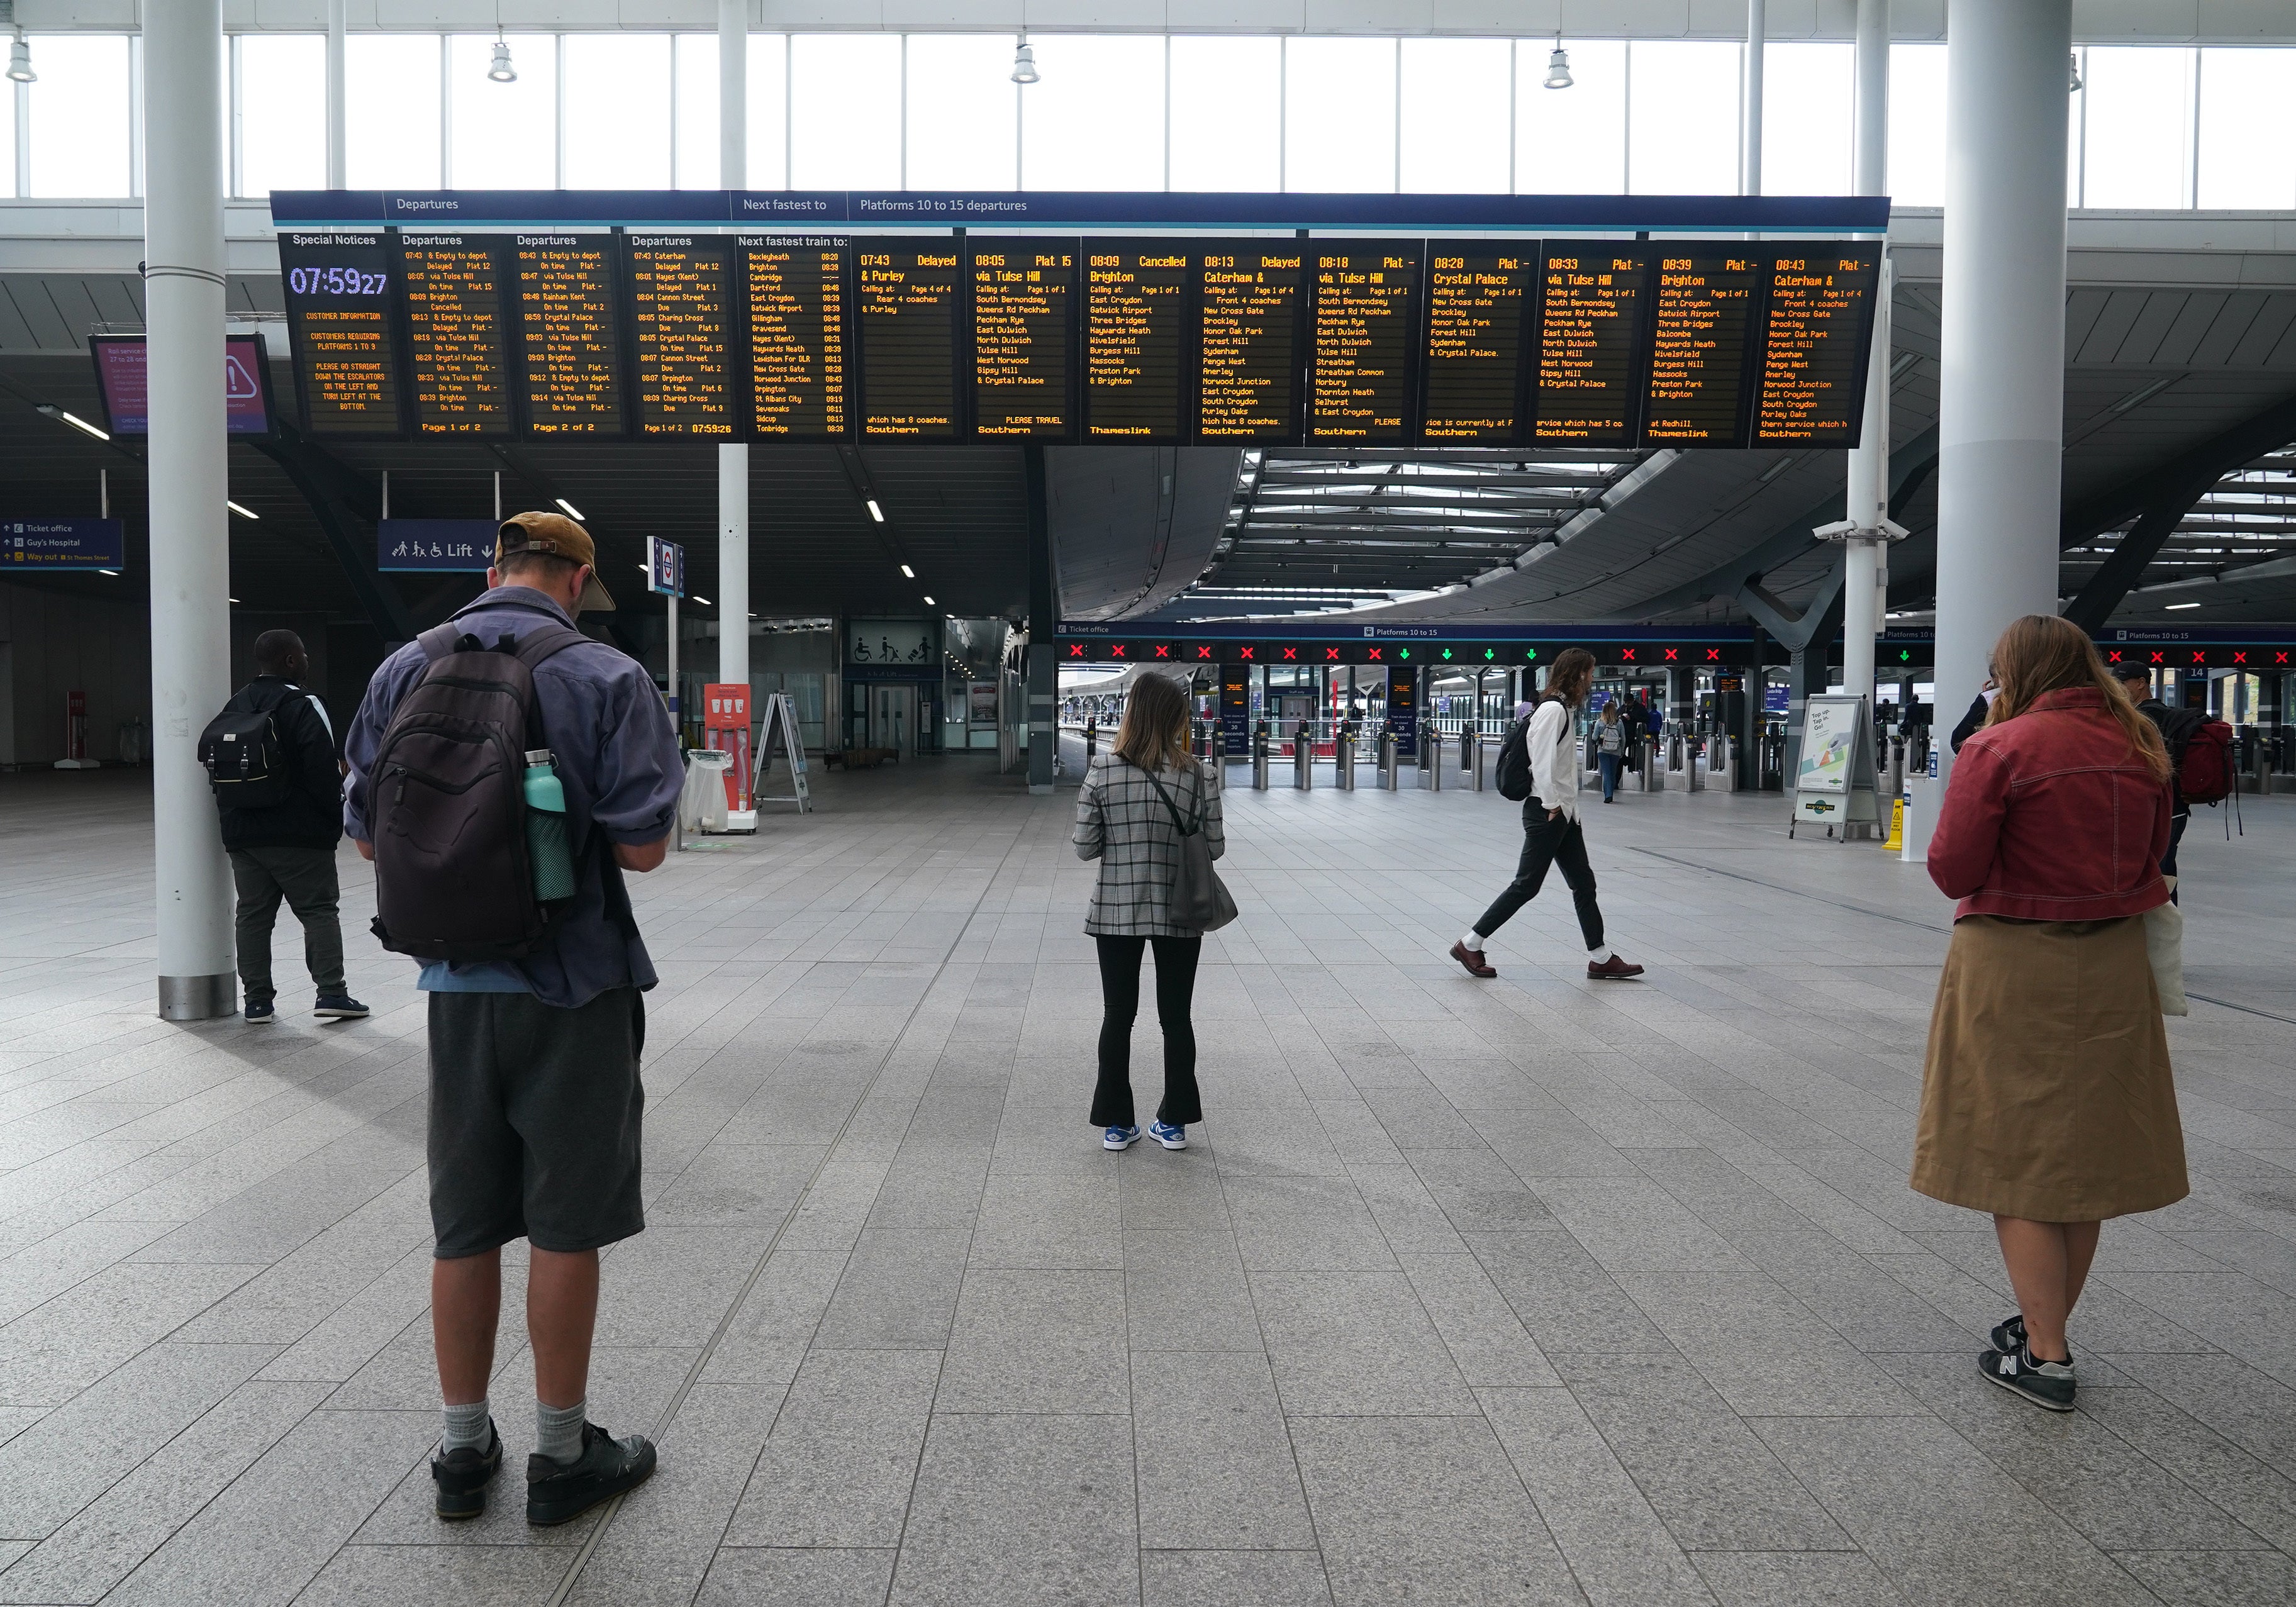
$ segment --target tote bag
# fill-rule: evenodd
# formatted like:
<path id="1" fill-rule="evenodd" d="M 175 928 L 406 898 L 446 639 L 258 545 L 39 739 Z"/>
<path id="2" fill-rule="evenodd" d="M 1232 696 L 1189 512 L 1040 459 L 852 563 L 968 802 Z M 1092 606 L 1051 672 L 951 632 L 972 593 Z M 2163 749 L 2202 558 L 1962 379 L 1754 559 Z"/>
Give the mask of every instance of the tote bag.
<path id="1" fill-rule="evenodd" d="M 1203 931 L 1218 930 L 1235 919 L 1238 908 L 1217 873 L 1203 830 L 1209 803 L 1200 809 L 1193 824 L 1185 822 L 1162 783 L 1152 772 L 1143 770 L 1170 815 L 1178 840 L 1177 862 L 1168 899 L 1168 918 L 1176 925 Z"/>
<path id="2" fill-rule="evenodd" d="M 2173 903 L 2157 906 L 2144 914 L 2147 949 L 2163 1016 L 2188 1016 L 2190 1008 L 2185 989 L 2181 949 L 2183 922 L 2180 909 Z M 2177 879 L 2167 877 L 2168 884 L 2173 891 Z"/>

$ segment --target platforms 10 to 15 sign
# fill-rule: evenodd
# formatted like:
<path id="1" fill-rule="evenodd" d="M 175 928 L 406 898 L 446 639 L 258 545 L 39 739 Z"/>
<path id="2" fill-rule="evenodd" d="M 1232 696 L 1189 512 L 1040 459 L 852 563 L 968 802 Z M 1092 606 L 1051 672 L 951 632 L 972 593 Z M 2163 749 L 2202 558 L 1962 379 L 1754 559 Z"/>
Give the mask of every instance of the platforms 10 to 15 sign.
<path id="1" fill-rule="evenodd" d="M 382 228 L 281 234 L 299 406 L 317 438 L 564 437 L 810 440 L 888 439 L 1403 447 L 1849 447 L 1858 440 L 1880 250 L 1871 242 L 1373 240 L 588 231 L 487 233 Z"/>

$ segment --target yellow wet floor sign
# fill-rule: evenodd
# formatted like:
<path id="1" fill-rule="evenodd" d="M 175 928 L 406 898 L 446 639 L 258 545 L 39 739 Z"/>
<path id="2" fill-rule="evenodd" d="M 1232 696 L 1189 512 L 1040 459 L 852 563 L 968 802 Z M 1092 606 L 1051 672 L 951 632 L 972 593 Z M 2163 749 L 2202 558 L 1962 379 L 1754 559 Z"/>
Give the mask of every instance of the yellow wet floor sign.
<path id="1" fill-rule="evenodd" d="M 1891 823 L 1888 840 L 1881 845 L 1885 852 L 1902 853 L 1905 808 L 1905 799 L 1901 797 L 1892 800 Z"/>

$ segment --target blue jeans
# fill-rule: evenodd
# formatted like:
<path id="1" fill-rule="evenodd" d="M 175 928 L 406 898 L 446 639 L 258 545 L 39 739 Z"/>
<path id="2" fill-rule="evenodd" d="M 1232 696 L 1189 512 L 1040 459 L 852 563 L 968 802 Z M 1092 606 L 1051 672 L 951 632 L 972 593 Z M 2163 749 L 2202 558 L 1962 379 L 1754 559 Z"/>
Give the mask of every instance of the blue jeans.
<path id="1" fill-rule="evenodd" d="M 1599 753 L 1598 759 L 1603 799 L 1606 803 L 1612 800 L 1617 787 L 1623 755 L 1610 753 Z"/>

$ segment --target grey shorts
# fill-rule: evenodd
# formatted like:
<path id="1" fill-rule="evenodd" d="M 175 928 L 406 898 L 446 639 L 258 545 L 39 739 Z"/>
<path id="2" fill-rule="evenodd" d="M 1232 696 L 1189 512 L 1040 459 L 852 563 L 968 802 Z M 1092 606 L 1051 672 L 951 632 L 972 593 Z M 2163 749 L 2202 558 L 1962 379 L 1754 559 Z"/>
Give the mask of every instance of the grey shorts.
<path id="1" fill-rule="evenodd" d="M 552 1008 L 526 993 L 430 993 L 430 1087 L 428 1158 L 437 1259 L 477 1255 L 522 1236 L 547 1251 L 575 1252 L 611 1243 L 644 1230 L 641 1186 L 643 1002 L 637 988 L 610 989 L 578 1009 Z"/>

